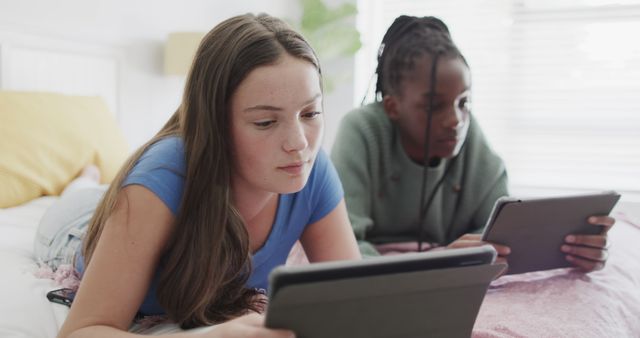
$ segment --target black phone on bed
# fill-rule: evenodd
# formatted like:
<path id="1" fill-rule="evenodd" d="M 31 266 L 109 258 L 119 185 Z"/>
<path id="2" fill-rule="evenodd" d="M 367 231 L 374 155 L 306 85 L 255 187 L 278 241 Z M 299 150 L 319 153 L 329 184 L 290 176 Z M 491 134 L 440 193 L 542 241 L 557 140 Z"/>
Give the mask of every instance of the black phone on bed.
<path id="1" fill-rule="evenodd" d="M 64 305 L 70 307 L 75 297 L 76 291 L 72 289 L 68 288 L 62 288 L 54 290 L 47 292 L 47 299 L 52 302 Z"/>
<path id="2" fill-rule="evenodd" d="M 565 237 L 570 234 L 596 235 L 602 233 L 604 227 L 593 225 L 587 222 L 588 217 L 598 215 L 608 215 L 619 200 L 620 194 L 614 191 L 607 191 L 599 193 L 522 199 L 508 197 L 504 197 L 495 202 L 494 208 L 483 233 L 482 240 L 498 244 L 510 246 L 511 252 L 507 257 L 508 267 L 507 274 L 513 274 L 567 267 L 573 266 L 565 259 L 565 254 L 559 249 L 564 243 Z"/>
<path id="3" fill-rule="evenodd" d="M 62 288 L 50 291 L 46 295 L 49 301 L 71 307 L 76 294 L 75 290 L 68 288 Z M 135 318 L 137 320 L 141 319 L 146 316 L 141 313 L 137 311 Z"/>

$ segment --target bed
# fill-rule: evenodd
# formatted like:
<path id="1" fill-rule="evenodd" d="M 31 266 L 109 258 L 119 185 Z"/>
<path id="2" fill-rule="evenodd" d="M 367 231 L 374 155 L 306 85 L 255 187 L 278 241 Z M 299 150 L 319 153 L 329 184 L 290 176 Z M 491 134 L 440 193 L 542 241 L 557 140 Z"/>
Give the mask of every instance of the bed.
<path id="1" fill-rule="evenodd" d="M 624 219 L 624 214 L 619 209 L 616 215 L 620 219 L 611 233 L 610 259 L 605 269 L 585 275 L 564 269 L 502 277 L 493 282 L 486 296 L 477 319 L 472 337 L 640 337 L 640 252 L 637 244 L 640 240 L 640 226 Z M 55 280 L 35 277 L 39 270 L 32 253 L 33 239 L 39 220 L 44 212 L 58 197 L 44 196 L 12 208 L 0 209 L 0 262 L 3 277 L 0 282 L 0 337 L 54 337 L 68 311 L 66 307 L 48 302 L 45 293 L 60 286 Z M 179 331 L 173 324 L 163 324 L 149 329 L 138 325 L 132 328 L 142 333 L 155 334 Z M 300 253 L 293 253 L 291 261 L 301 263 Z"/>
<path id="2" fill-rule="evenodd" d="M 31 181 L 44 185 L 25 189 L 27 194 L 0 208 L 0 266 L 2 270 L 0 281 L 0 337 L 54 337 L 69 310 L 65 306 L 51 303 L 45 298 L 47 292 L 61 286 L 55 279 L 35 277 L 40 270 L 33 256 L 33 240 L 38 223 L 45 210 L 56 200 L 56 196 L 87 161 L 98 164 L 105 173 L 105 182 L 111 177 L 128 152 L 117 126 L 117 106 L 118 60 L 111 51 L 86 53 L 85 49 L 75 47 L 53 51 L 35 40 L 21 39 L 6 43 L 6 36 L 0 33 L 0 62 L 2 69 L 0 76 L 0 88 L 13 96 L 13 101 L 0 98 L 0 128 L 4 126 L 2 144 L 18 144 L 13 148 L 2 148 L 2 166 L 9 162 L 8 150 L 18 151 L 30 155 L 22 158 L 26 164 L 18 172 L 31 175 Z M 582 274 L 565 269 L 502 277 L 492 283 L 479 313 L 473 333 L 473 337 L 640 337 L 640 221 L 638 204 L 623 203 L 613 212 L 619 221 L 611 232 L 610 260 L 604 270 L 588 274 Z M 33 72 L 48 71 L 47 63 L 56 61 L 55 71 L 67 66 L 77 71 L 77 63 L 92 65 L 88 69 L 101 65 L 102 75 L 77 73 L 76 86 L 51 82 L 51 75 Z M 44 115 L 37 118 L 51 133 L 34 130 L 29 118 L 21 124 L 7 118 L 14 108 L 22 112 L 35 108 L 23 102 L 41 102 L 37 112 Z M 131 328 L 138 333 L 155 334 L 179 331 L 173 324 L 163 324 L 150 327 L 138 324 Z M 104 140 L 90 144 L 90 150 L 78 149 L 78 141 L 87 136 L 87 132 L 94 139 L 104 132 Z M 0 170 L 0 195 L 6 195 L 7 187 L 14 184 L 6 170 Z M 290 258 L 291 264 L 304 264 L 303 252 L 294 249 Z M 38 67 L 25 67 L 19 59 L 42 65 Z M 62 133 L 58 129 L 75 122 L 75 127 Z M 90 129 L 96 123 L 106 130 L 98 131 Z M 23 45 L 15 41 L 31 41 L 33 46 Z M 30 142 L 39 135 L 49 135 L 36 142 Z M 66 89 L 55 93 L 41 93 L 55 89 Z M 8 143 L 6 134 L 18 138 Z M 64 160 L 50 158 L 53 153 Z M 64 123 L 55 122 L 66 115 Z M 63 155 L 70 149 L 74 156 Z M 86 150 L 90 155 L 80 156 Z"/>

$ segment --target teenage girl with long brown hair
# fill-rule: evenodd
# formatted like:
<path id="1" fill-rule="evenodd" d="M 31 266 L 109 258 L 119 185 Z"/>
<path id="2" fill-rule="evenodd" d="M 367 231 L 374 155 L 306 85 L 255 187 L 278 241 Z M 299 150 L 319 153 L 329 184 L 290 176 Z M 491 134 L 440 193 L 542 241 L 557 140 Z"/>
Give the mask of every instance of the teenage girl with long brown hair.
<path id="1" fill-rule="evenodd" d="M 164 314 L 184 328 L 215 324 L 240 316 L 202 335 L 209 336 L 290 336 L 292 332 L 262 328 L 260 315 L 242 315 L 260 311 L 265 298 L 260 296 L 268 286 L 267 275 L 274 267 L 284 263 L 294 243 L 300 240 L 310 261 L 359 259 L 360 255 L 348 219 L 341 186 L 334 168 L 326 155 L 320 148 L 323 125 L 321 74 L 318 59 L 305 39 L 278 19 L 265 15 L 248 15 L 231 18 L 221 23 L 205 36 L 195 56 L 179 108 L 157 135 L 133 154 L 105 193 L 97 189 L 66 194 L 46 214 L 78 214 L 90 212 L 91 219 L 60 224 L 44 218 L 38 233 L 54 233 L 52 243 L 64 244 L 51 247 L 36 240 L 43 261 L 53 266 L 69 262 L 82 274 L 81 285 L 58 337 L 130 337 L 128 329 L 137 313 L 148 315 Z"/>

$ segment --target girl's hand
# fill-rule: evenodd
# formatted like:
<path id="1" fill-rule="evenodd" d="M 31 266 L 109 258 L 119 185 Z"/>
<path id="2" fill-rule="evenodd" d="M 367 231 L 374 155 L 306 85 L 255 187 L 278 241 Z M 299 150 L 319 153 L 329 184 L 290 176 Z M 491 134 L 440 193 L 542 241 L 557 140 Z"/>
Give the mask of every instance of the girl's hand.
<path id="1" fill-rule="evenodd" d="M 510 249 L 508 246 L 486 242 L 481 240 L 482 234 L 465 234 L 453 242 L 448 245 L 447 248 L 458 248 L 473 247 L 480 246 L 488 244 L 494 247 L 498 254 L 495 263 L 507 263 L 507 257 L 510 253 Z"/>
<path id="2" fill-rule="evenodd" d="M 205 337 L 216 338 L 248 337 L 263 338 L 292 338 L 296 336 L 291 330 L 269 329 L 264 327 L 264 316 L 256 313 L 252 313 L 237 318 L 219 325 L 209 332 L 205 333 Z"/>
<path id="3" fill-rule="evenodd" d="M 561 251 L 567 254 L 566 259 L 574 265 L 584 271 L 587 272 L 603 269 L 608 258 L 608 242 L 607 233 L 614 224 L 615 218 L 608 216 L 592 216 L 587 220 L 591 224 L 604 227 L 600 235 L 568 235 L 565 239 L 565 244 L 561 246 Z"/>

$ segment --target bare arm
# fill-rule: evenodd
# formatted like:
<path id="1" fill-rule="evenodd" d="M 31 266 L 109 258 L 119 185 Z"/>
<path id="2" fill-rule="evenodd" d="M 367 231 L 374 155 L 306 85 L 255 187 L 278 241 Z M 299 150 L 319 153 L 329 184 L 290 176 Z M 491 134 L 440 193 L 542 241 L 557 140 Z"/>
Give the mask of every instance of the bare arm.
<path id="1" fill-rule="evenodd" d="M 294 338 L 295 334 L 291 331 L 278 329 L 268 329 L 264 327 L 264 316 L 256 313 L 252 313 L 218 325 L 206 332 L 197 334 L 184 332 L 166 335 L 162 335 L 163 337 L 184 338 L 204 337 L 215 338 L 230 338 L 234 337 L 243 338 L 251 337 L 270 338 Z M 96 326 L 83 329 L 75 333 L 70 337 L 83 337 L 87 336 L 94 337 L 140 337 L 141 335 L 134 334 L 126 332 L 110 327 L 103 327 Z"/>
<path id="2" fill-rule="evenodd" d="M 301 237 L 301 243 L 310 262 L 314 262 L 336 260 L 360 259 L 361 257 L 355 237 L 349 221 L 345 204 L 344 198 L 331 212 L 313 224 L 308 225 Z"/>
<path id="3" fill-rule="evenodd" d="M 134 336 L 126 332 L 145 296 L 162 253 L 174 227 L 174 218 L 170 211 L 158 197 L 146 188 L 136 185 L 126 186 L 119 194 L 116 208 L 107 220 L 93 255 L 84 275 L 73 305 L 57 337 L 121 337 Z"/>

